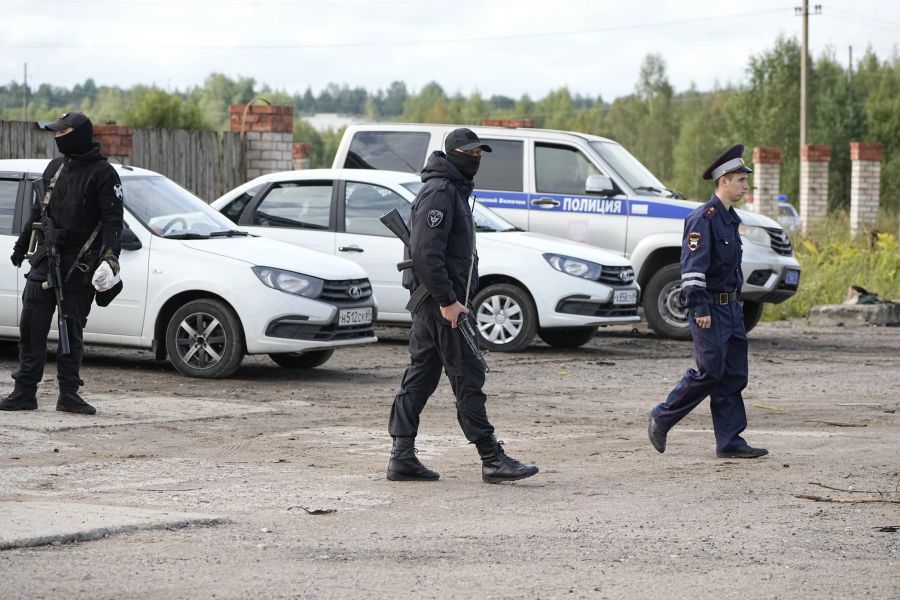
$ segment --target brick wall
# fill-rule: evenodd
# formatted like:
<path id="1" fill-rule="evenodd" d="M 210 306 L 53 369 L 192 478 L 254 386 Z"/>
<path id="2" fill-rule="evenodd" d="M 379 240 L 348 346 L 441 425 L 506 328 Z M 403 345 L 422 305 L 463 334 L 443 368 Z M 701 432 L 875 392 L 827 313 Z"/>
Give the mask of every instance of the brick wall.
<path id="1" fill-rule="evenodd" d="M 133 156 L 133 144 L 134 128 L 120 125 L 111 124 L 93 125 L 93 136 L 101 145 L 101 152 L 107 156 L 128 159 Z"/>
<path id="2" fill-rule="evenodd" d="M 880 193 L 880 174 L 883 152 L 881 144 L 873 143 L 850 142 L 852 167 L 851 176 L 851 199 L 850 216 L 851 236 L 873 228 L 877 225 Z"/>
<path id="3" fill-rule="evenodd" d="M 310 152 L 311 154 L 311 144 L 300 142 L 294 142 L 292 146 L 292 153 L 293 169 L 297 170 L 304 169 L 309 169 L 311 165 Z"/>
<path id="4" fill-rule="evenodd" d="M 804 233 L 812 225 L 827 218 L 828 206 L 828 170 L 831 153 L 831 146 L 822 144 L 814 145 L 807 145 L 801 146 L 800 181 L 800 213 Z"/>
<path id="5" fill-rule="evenodd" d="M 243 151 L 243 176 L 249 180 L 264 174 L 281 171 L 293 170 L 293 106 L 273 106 L 261 104 L 238 104 L 230 106 L 230 130 L 241 134 Z"/>
<path id="6" fill-rule="evenodd" d="M 782 150 L 776 147 L 755 147 L 753 151 L 754 184 L 753 189 L 754 200 L 758 213 L 775 218 L 778 212 L 777 197 L 780 193 L 780 166 Z"/>
<path id="7" fill-rule="evenodd" d="M 533 120 L 525 118 L 523 119 L 483 119 L 481 123 L 482 126 L 491 126 L 509 128 L 529 128 L 533 127 Z"/>

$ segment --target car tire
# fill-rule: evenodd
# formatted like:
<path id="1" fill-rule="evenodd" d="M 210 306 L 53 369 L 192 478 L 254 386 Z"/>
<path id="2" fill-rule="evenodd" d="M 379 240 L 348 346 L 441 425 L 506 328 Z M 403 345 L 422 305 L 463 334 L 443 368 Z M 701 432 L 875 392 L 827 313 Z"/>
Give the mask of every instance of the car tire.
<path id="1" fill-rule="evenodd" d="M 751 331 L 759 322 L 764 311 L 764 303 L 744 300 L 742 306 L 744 323 L 746 332 Z"/>
<path id="2" fill-rule="evenodd" d="M 300 353 L 277 353 L 269 354 L 269 357 L 276 363 L 284 368 L 295 369 L 310 369 L 320 366 L 329 360 L 334 353 L 334 349 L 325 349 L 321 350 L 316 350 Z"/>
<path id="3" fill-rule="evenodd" d="M 595 337 L 598 328 L 594 327 L 582 328 L 562 328 L 542 329 L 538 331 L 539 337 L 546 343 L 555 348 L 568 349 L 580 347 L 588 343 Z"/>
<path id="4" fill-rule="evenodd" d="M 237 370 L 243 358 L 244 345 L 242 329 L 238 318 L 230 308 L 221 301 L 209 299 L 201 299 L 188 302 L 175 312 L 170 319 L 166 329 L 166 347 L 169 359 L 178 371 L 187 376 L 201 378 L 221 378 L 230 376 Z"/>
<path id="5" fill-rule="evenodd" d="M 518 286 L 503 283 L 488 286 L 477 293 L 473 302 L 474 316 L 481 339 L 481 346 L 496 352 L 518 352 L 530 346 L 537 329 L 537 312 L 533 302 L 528 294 Z"/>
<path id="6" fill-rule="evenodd" d="M 683 303 L 681 297 L 681 273 L 680 264 L 672 263 L 660 269 L 652 275 L 646 285 L 643 303 L 645 317 L 652 330 L 662 337 L 679 340 L 688 340 L 692 338 L 687 318 L 687 308 Z"/>

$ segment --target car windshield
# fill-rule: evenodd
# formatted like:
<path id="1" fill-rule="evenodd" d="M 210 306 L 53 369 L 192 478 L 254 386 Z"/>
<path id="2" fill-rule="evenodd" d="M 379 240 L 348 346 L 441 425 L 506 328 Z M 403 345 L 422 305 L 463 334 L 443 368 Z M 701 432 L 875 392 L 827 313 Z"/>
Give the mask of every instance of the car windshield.
<path id="1" fill-rule="evenodd" d="M 637 191 L 643 191 L 664 196 L 669 196 L 673 193 L 665 187 L 642 163 L 618 143 L 608 141 L 600 142 L 590 142 L 591 146 L 630 187 Z"/>
<path id="2" fill-rule="evenodd" d="M 494 212 L 480 204 L 476 203 L 474 210 L 474 218 L 476 226 L 476 230 L 482 232 L 497 232 L 522 231 L 520 229 L 505 220 Z M 402 184 L 402 186 L 414 194 L 417 194 L 423 185 L 419 180 Z"/>
<path id="3" fill-rule="evenodd" d="M 124 192 L 124 203 L 128 210 L 155 235 L 172 238 L 207 238 L 214 234 L 222 235 L 234 229 L 233 223 L 188 191 L 166 177 L 158 176 L 136 177 L 122 177 Z"/>

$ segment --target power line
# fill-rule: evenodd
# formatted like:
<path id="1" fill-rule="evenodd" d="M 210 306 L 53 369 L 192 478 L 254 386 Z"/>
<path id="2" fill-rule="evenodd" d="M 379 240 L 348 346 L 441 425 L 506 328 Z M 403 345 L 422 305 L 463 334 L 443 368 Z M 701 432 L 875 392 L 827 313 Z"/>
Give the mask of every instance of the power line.
<path id="1" fill-rule="evenodd" d="M 675 26 L 721 20 L 760 16 L 788 10 L 788 7 L 736 14 L 720 15 L 633 25 L 616 26 L 592 29 L 522 34 L 499 35 L 466 38 L 355 42 L 295 44 L 247 45 L 236 44 L 165 46 L 170 50 L 269 50 L 377 47 L 435 45 L 480 42 L 496 42 L 500 40 L 536 39 L 566 36 L 588 35 L 621 31 L 639 30 Z M 52 42 L 2 42 L 0 46 L 13 47 L 109 49 L 147 49 L 160 50 L 160 44 L 136 45 Z"/>
<path id="2" fill-rule="evenodd" d="M 893 32 L 900 32 L 900 24 L 896 27 L 887 26 L 881 23 L 867 21 L 835 15 L 826 14 L 824 15 L 840 21 L 854 23 L 865 26 L 873 27 Z"/>

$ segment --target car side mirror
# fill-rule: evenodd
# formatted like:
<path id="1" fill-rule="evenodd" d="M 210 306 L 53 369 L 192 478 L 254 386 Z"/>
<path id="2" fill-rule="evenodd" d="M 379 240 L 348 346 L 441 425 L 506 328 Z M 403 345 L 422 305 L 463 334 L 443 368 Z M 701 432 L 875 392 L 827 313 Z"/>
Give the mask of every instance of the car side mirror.
<path id="1" fill-rule="evenodd" d="M 121 249 L 124 250 L 134 251 L 142 248 L 142 244 L 140 240 L 132 230 L 128 226 L 123 224 L 123 227 L 121 237 Z"/>
<path id="2" fill-rule="evenodd" d="M 585 191 L 589 194 L 596 194 L 606 196 L 614 195 L 614 184 L 609 176 L 595 174 L 588 176 L 585 185 Z"/>

